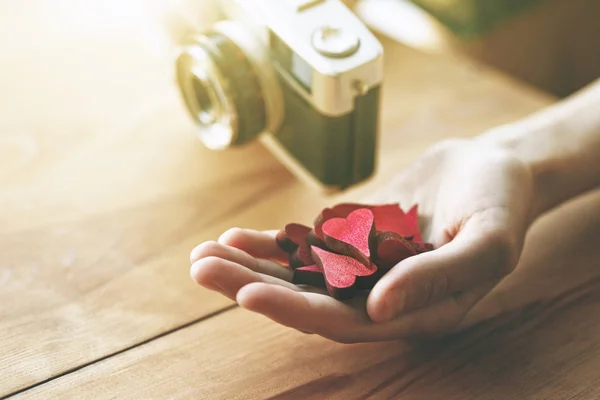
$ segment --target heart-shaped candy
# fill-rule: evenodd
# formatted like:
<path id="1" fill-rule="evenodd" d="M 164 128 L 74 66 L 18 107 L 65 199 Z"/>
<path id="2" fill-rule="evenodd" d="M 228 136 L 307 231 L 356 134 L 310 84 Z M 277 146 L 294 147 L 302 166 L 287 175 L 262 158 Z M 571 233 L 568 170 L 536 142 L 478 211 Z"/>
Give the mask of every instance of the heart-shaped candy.
<path id="1" fill-rule="evenodd" d="M 347 299 L 353 295 L 357 281 L 357 278 L 368 277 L 376 273 L 377 267 L 372 264 L 367 267 L 351 257 L 346 256 L 329 252 L 314 246 L 311 247 L 313 258 L 324 276 L 326 286 L 330 295 L 338 299 Z"/>
<path id="2" fill-rule="evenodd" d="M 325 242 L 330 249 L 336 252 L 353 258 L 357 260 L 367 267 L 371 265 L 370 257 L 371 253 L 370 248 L 374 241 L 375 237 L 374 215 L 370 209 L 362 208 L 351 212 L 347 218 L 336 218 L 330 219 L 323 224 L 322 228 L 325 239 Z"/>

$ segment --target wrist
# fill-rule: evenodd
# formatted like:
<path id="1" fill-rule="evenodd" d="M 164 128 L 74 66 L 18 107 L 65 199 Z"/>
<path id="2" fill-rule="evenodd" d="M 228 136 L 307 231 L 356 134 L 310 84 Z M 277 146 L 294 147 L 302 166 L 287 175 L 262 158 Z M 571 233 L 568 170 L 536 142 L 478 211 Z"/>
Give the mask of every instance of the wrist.
<path id="1" fill-rule="evenodd" d="M 534 198 L 533 213 L 536 217 L 567 201 L 600 185 L 600 115 L 598 111 L 600 104 L 600 80 L 578 93 L 520 121 L 494 129 L 483 135 L 480 139 L 504 148 L 522 160 L 530 168 L 534 183 Z"/>
<path id="2" fill-rule="evenodd" d="M 558 144 L 550 138 L 560 134 L 562 124 L 557 118 L 552 120 L 534 117 L 493 128 L 476 139 L 487 145 L 492 146 L 508 153 L 520 160 L 529 171 L 531 176 L 532 194 L 529 220 L 532 222 L 540 216 L 561 202 L 561 184 L 568 169 L 568 162 L 566 158 L 554 155 L 560 154 L 560 149 L 556 148 Z"/>

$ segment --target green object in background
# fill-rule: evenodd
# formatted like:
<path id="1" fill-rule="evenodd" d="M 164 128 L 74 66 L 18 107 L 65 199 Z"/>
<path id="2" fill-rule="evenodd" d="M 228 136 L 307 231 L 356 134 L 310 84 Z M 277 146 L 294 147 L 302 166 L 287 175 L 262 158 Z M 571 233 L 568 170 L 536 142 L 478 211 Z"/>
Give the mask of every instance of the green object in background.
<path id="1" fill-rule="evenodd" d="M 429 13 L 458 36 L 462 38 L 473 38 L 487 33 L 504 21 L 538 4 L 550 0 L 409 0 L 419 6 Z"/>

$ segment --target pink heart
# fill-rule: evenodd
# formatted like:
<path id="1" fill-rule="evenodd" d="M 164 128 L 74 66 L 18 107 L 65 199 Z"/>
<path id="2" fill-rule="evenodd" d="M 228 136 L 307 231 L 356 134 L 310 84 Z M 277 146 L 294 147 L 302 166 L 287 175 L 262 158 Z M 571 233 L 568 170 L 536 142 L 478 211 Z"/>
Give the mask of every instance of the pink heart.
<path id="1" fill-rule="evenodd" d="M 311 230 L 311 228 L 300 224 L 295 223 L 291 223 L 286 225 L 284 229 L 278 232 L 276 236 L 276 242 L 281 249 L 288 253 L 292 253 L 301 246 L 306 244 L 307 237 Z"/>
<path id="2" fill-rule="evenodd" d="M 375 224 L 377 231 L 392 232 L 397 234 L 406 238 L 411 238 L 417 241 L 422 241 L 418 224 L 417 213 L 417 205 L 414 206 L 405 214 L 398 204 L 390 204 L 373 207 L 372 209 L 375 219 Z"/>
<path id="3" fill-rule="evenodd" d="M 347 218 L 335 218 L 327 220 L 322 227 L 325 239 L 325 242 L 330 249 L 347 256 L 353 257 L 366 266 L 370 266 L 370 243 L 374 236 L 374 216 L 372 211 L 366 208 L 351 211 Z"/>
<path id="4" fill-rule="evenodd" d="M 367 277 L 373 275 L 378 269 L 373 265 L 365 266 L 353 258 L 338 254 L 332 253 L 314 246 L 310 249 L 318 267 L 323 273 L 328 291 L 334 297 L 339 299 L 351 296 L 353 290 L 358 277 Z"/>
<path id="5" fill-rule="evenodd" d="M 337 213 L 333 209 L 329 208 L 325 208 L 314 221 L 314 228 L 315 236 L 322 241 L 324 241 L 324 235 L 322 229 L 322 225 L 327 221 L 331 219 L 343 216 Z"/>
<path id="6" fill-rule="evenodd" d="M 410 243 L 401 236 L 393 232 L 377 232 L 377 250 L 376 263 L 380 270 L 388 270 L 401 261 L 416 254 L 416 250 L 412 247 Z"/>

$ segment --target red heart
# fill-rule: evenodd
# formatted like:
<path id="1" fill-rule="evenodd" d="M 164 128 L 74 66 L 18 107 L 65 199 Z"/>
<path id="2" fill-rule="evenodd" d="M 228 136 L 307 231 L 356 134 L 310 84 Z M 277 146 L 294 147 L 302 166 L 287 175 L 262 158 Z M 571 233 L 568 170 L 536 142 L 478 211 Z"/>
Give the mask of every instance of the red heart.
<path id="1" fill-rule="evenodd" d="M 308 243 L 319 244 L 319 242 L 311 239 L 312 228 L 296 223 L 290 223 L 276 235 L 276 242 L 280 248 L 290 254 L 289 261 L 290 268 L 296 268 L 304 266 L 313 265 L 314 263 L 311 255 L 310 248 Z"/>
<path id="2" fill-rule="evenodd" d="M 418 224 L 418 210 L 416 205 L 405 213 L 398 204 L 367 205 L 354 203 L 343 203 L 323 210 L 315 220 L 313 229 L 299 224 L 290 224 L 277 234 L 276 243 L 289 254 L 289 264 L 293 271 L 292 283 L 325 287 L 332 296 L 339 299 L 351 297 L 355 290 L 371 289 L 388 270 L 402 260 L 413 255 L 433 250 L 433 245 L 423 242 Z"/>
<path id="3" fill-rule="evenodd" d="M 330 208 L 324 208 L 314 222 L 314 226 L 315 236 L 321 240 L 321 241 L 325 241 L 322 229 L 322 225 L 327 221 L 333 218 L 345 217 L 347 215 L 341 215 L 336 212 Z"/>
<path id="4" fill-rule="evenodd" d="M 314 261 L 311 254 L 310 247 L 305 243 L 300 245 L 297 250 L 290 255 L 289 260 L 289 266 L 293 269 L 299 268 L 301 267 L 313 265 Z"/>
<path id="5" fill-rule="evenodd" d="M 401 236 L 393 232 L 378 232 L 377 237 L 377 247 L 376 263 L 380 269 L 389 269 L 391 268 L 401 261 L 416 254 L 415 250 L 408 241 L 407 241 Z"/>
<path id="6" fill-rule="evenodd" d="M 297 250 L 299 246 L 306 245 L 306 241 L 311 228 L 300 224 L 295 223 L 291 223 L 286 225 L 284 229 L 278 232 L 276 236 L 276 241 L 279 247 L 283 250 L 288 253 L 292 253 Z"/>
<path id="7" fill-rule="evenodd" d="M 324 275 L 319 268 L 315 265 L 308 266 L 300 267 L 295 269 L 293 274 L 292 283 L 300 285 L 309 285 L 319 287 L 325 287 Z"/>
<path id="8" fill-rule="evenodd" d="M 332 250 L 347 256 L 352 257 L 359 261 L 366 266 L 370 266 L 370 245 L 375 236 L 374 221 L 374 216 L 370 209 L 363 208 L 351 212 L 347 218 L 334 218 L 327 221 L 323 224 L 322 228 L 327 246 Z"/>
<path id="9" fill-rule="evenodd" d="M 406 235 L 409 236 L 413 236 L 413 240 L 419 242 L 423 241 L 419 227 L 418 220 L 418 206 L 416 203 L 405 215 L 406 225 L 413 235 Z"/>
<path id="10" fill-rule="evenodd" d="M 372 209 L 375 219 L 375 225 L 377 230 L 395 233 L 406 238 L 412 238 L 418 241 L 422 241 L 421 235 L 418 223 L 417 214 L 417 206 L 414 206 L 405 214 L 398 204 L 388 204 L 374 207 Z"/>
<path id="11" fill-rule="evenodd" d="M 375 226 L 378 231 L 387 231 L 394 232 L 406 238 L 411 237 L 418 241 L 422 241 L 421 235 L 418 223 L 418 212 L 417 205 L 413 206 L 407 213 L 403 211 L 398 203 L 375 205 L 367 205 L 355 203 L 341 203 L 332 208 L 328 208 L 323 211 L 330 210 L 342 217 L 346 217 L 352 212 L 358 209 L 368 208 L 372 211 L 375 217 Z"/>
<path id="12" fill-rule="evenodd" d="M 312 253 L 317 265 L 324 275 L 325 281 L 329 294 L 338 299 L 345 299 L 351 297 L 355 289 L 355 285 L 358 277 L 367 277 L 373 275 L 377 270 L 376 266 L 371 264 L 367 267 L 351 257 L 346 256 L 329 252 L 314 246 L 312 246 Z"/>

